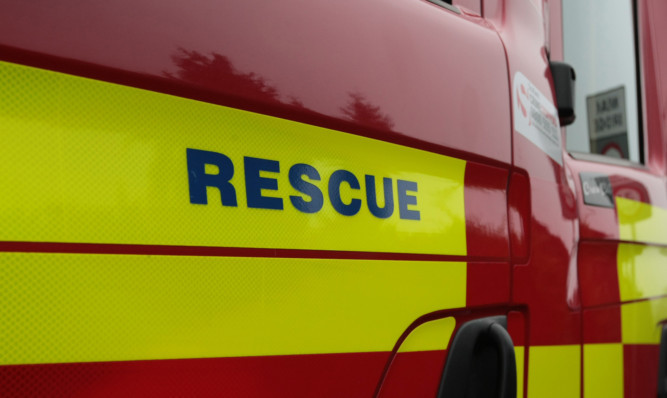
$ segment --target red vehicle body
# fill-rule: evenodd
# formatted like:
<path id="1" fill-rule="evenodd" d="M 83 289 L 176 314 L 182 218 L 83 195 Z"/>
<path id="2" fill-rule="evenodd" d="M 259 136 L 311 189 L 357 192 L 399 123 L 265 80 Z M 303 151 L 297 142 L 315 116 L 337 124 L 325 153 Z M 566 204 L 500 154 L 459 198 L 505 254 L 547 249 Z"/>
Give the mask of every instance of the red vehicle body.
<path id="1" fill-rule="evenodd" d="M 667 65 L 661 40 L 667 36 L 667 5 L 659 0 L 641 0 L 635 5 L 643 162 L 611 162 L 599 157 L 570 155 L 561 144 L 556 153 L 531 141 L 520 130 L 521 106 L 541 106 L 544 119 L 558 129 L 556 91 L 549 64 L 564 59 L 560 0 L 459 0 L 451 7 L 427 0 L 179 2 L 116 1 L 103 3 L 65 0 L 56 3 L 4 1 L 0 18 L 0 121 L 4 146 L 0 164 L 3 198 L 0 208 L 0 396 L 226 396 L 415 397 L 452 396 L 443 369 L 464 369 L 460 377 L 471 397 L 515 387 L 517 396 L 654 397 L 659 381 L 660 339 L 667 312 Z M 451 357 L 463 326 L 481 318 L 504 327 L 511 339 L 513 356 L 478 340 L 471 365 L 460 365 Z M 584 174 L 607 176 L 613 192 L 611 207 L 585 204 Z M 381 177 L 394 202 L 377 200 Z M 430 181 L 452 185 L 451 191 L 428 191 Z M 431 208 L 450 221 L 428 221 Z M 225 180 L 196 180 L 226 174 Z"/>

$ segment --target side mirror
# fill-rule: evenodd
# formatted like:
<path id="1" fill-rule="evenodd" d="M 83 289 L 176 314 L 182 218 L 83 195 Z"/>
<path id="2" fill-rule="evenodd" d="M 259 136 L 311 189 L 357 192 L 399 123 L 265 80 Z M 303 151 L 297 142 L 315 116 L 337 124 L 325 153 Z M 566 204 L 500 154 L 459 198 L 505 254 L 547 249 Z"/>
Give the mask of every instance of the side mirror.
<path id="1" fill-rule="evenodd" d="M 573 67 L 566 63 L 554 61 L 550 61 L 550 68 L 554 83 L 556 98 L 559 120 L 561 127 L 569 125 L 573 123 L 575 119 L 574 105 L 575 97 L 575 85 L 576 75 Z"/>

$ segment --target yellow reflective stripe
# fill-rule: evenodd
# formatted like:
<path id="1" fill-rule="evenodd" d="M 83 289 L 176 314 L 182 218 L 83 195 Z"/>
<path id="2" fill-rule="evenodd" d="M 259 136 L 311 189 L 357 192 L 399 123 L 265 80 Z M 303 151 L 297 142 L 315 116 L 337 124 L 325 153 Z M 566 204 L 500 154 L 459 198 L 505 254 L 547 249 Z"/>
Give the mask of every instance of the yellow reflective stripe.
<path id="1" fill-rule="evenodd" d="M 580 395 L 580 389 L 581 349 L 579 345 L 563 345 L 559 346 L 532 346 L 529 348 L 528 397 L 535 397 L 546 398 L 553 397 L 574 397 Z"/>
<path id="2" fill-rule="evenodd" d="M 621 301 L 628 301 L 664 295 L 667 295 L 667 247 L 648 246 L 640 244 L 631 244 L 621 243 L 618 247 L 617 258 L 620 295 Z"/>
<path id="3" fill-rule="evenodd" d="M 667 224 L 667 210 L 662 208 L 641 202 L 621 197 L 615 197 L 618 217 L 619 231 L 620 240 L 663 244 L 667 244 L 667 229 L 664 228 Z"/>
<path id="4" fill-rule="evenodd" d="M 667 256 L 667 248 L 654 246 L 620 243 L 617 254 L 620 301 L 638 300 L 667 295 L 667 290 L 664 283 L 667 278 L 667 267 L 665 263 Z M 661 244 L 667 244 L 667 210 L 648 204 L 620 197 L 616 197 L 619 226 L 619 236 L 621 240 Z M 660 329 L 657 324 L 667 319 L 667 297 L 624 304 L 621 306 L 622 328 L 622 341 L 627 344 L 658 344 L 660 340 Z"/>
<path id="5" fill-rule="evenodd" d="M 517 393 L 516 397 L 520 398 L 524 396 L 523 393 L 524 376 L 525 362 L 524 364 L 525 346 L 515 346 L 516 369 L 517 375 Z"/>
<path id="6" fill-rule="evenodd" d="M 456 324 L 455 317 L 449 317 L 424 323 L 420 325 L 411 332 L 403 342 L 399 348 L 398 352 L 411 352 L 418 351 L 441 350 L 447 349 L 450 340 Z"/>
<path id="7" fill-rule="evenodd" d="M 0 62 L 0 124 L 3 148 L 0 163 L 3 184 L 7 193 L 0 202 L 0 240 L 210 246 L 418 253 L 466 255 L 465 211 L 463 194 L 465 161 L 403 146 L 277 118 L 158 93 L 28 67 Z M 235 169 L 229 182 L 234 187 L 237 206 L 223 206 L 218 188 L 207 187 L 207 204 L 191 204 L 186 153 L 187 148 L 219 153 L 230 159 Z M 259 171 L 259 177 L 279 186 L 277 190 L 259 187 L 262 196 L 282 199 L 283 210 L 247 208 L 244 157 L 268 159 L 279 163 L 279 172 Z M 294 207 L 289 196 L 311 199 L 291 186 L 289 168 L 302 162 L 317 170 L 321 180 L 305 179 L 318 188 L 323 196 L 322 209 L 313 214 L 302 213 Z M 362 200 L 359 213 L 353 216 L 340 215 L 333 207 L 327 181 L 336 170 L 347 170 L 355 176 L 361 187 L 354 191 L 346 181 L 340 184 L 341 200 L 348 205 L 354 199 Z M 378 206 L 385 206 L 382 178 L 392 179 L 393 214 L 385 219 L 372 215 L 368 205 L 365 175 L 375 176 Z M 400 218 L 400 201 L 408 211 L 419 211 L 420 220 Z M 397 180 L 416 183 L 401 200 Z M 220 167 L 206 164 L 203 175 L 220 173 Z"/>
<path id="8" fill-rule="evenodd" d="M 151 359 L 390 351 L 406 328 L 421 315 L 437 310 L 464 307 L 466 298 L 466 263 L 450 262 L 213 257 L 19 253 L 0 253 L 0 348 L 0 364 L 49 363 Z"/>
<path id="9" fill-rule="evenodd" d="M 659 323 L 667 319 L 667 298 L 661 298 L 624 304 L 621 306 L 622 334 L 622 342 L 628 344 L 659 344 L 661 330 Z"/>
<path id="10" fill-rule="evenodd" d="M 624 397 L 624 371 L 623 348 L 623 344 L 586 344 L 584 347 L 584 397 L 589 398 L 605 398 Z"/>

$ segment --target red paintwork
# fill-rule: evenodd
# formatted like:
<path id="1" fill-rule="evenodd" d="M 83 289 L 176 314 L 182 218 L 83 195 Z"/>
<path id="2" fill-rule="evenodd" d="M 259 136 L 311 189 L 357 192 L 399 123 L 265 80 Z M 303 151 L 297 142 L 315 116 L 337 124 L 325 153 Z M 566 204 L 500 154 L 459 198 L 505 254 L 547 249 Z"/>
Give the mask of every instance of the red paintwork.
<path id="1" fill-rule="evenodd" d="M 486 166 L 475 162 L 469 162 L 466 166 L 464 195 L 465 199 L 467 252 L 468 256 L 476 258 L 496 258 L 509 259 L 508 221 L 507 216 L 507 192 L 508 170 L 499 168 Z"/>
<path id="2" fill-rule="evenodd" d="M 517 311 L 510 311 L 507 315 L 507 329 L 509 334 L 512 339 L 515 346 L 524 346 L 527 344 L 526 335 L 526 327 L 527 327 L 525 319 L 523 312 Z"/>
<path id="3" fill-rule="evenodd" d="M 574 244 L 576 237 L 573 220 L 574 209 L 566 207 L 559 197 L 562 192 L 556 184 L 535 179 L 531 183 L 532 208 L 531 237 L 531 249 L 528 263 L 515 266 L 513 290 L 513 300 L 517 303 L 528 303 L 531 314 L 531 344 L 545 345 L 562 344 L 575 344 L 579 341 L 580 327 L 580 315 L 575 311 L 579 293 L 576 274 L 576 252 Z M 558 221 L 550 223 L 547 219 L 547 214 Z"/>
<path id="4" fill-rule="evenodd" d="M 618 343 L 622 341 L 621 320 L 621 310 L 619 305 L 613 306 L 606 306 L 598 308 L 584 310 L 583 319 L 583 344 Z"/>
<path id="5" fill-rule="evenodd" d="M 385 352 L 369 353 L 228 358 L 90 363 L 5 366 L 0 367 L 0 396 L 5 397 L 215 397 L 254 397 L 263 396 L 291 398 L 296 397 L 371 397 L 377 386 L 381 370 L 389 355 Z"/>
<path id="6" fill-rule="evenodd" d="M 459 256 L 400 253 L 362 252 L 315 250 L 304 250 L 230 247 L 187 246 L 145 245 L 119 244 L 63 243 L 38 242 L 0 242 L 0 251 L 15 252 L 64 253 L 109 254 L 163 255 L 176 256 L 204 256 L 253 257 L 302 258 L 362 259 L 418 261 L 464 261 L 465 257 Z"/>
<path id="7" fill-rule="evenodd" d="M 378 398 L 428 397 L 434 397 L 439 389 L 440 379 L 443 370 L 447 353 L 446 350 L 434 351 L 410 352 L 398 353 L 392 361 L 390 370 L 387 375 L 378 394 Z"/>
<path id="8" fill-rule="evenodd" d="M 420 141 L 454 152 L 464 152 L 509 164 L 511 150 L 508 135 L 510 122 L 504 54 L 498 37 L 481 18 L 462 18 L 447 10 L 422 0 L 403 2 L 368 1 L 306 2 L 295 0 L 268 3 L 260 1 L 224 2 L 199 1 L 184 7 L 180 1 L 162 2 L 158 8 L 150 1 L 117 1 L 100 4 L 68 0 L 49 7 L 27 2 L 17 3 L 0 15 L 0 50 L 4 59 L 11 58 L 70 73 L 83 73 L 91 77 L 204 99 L 209 101 L 340 128 L 346 120 L 342 109 L 351 102 L 351 94 L 359 94 L 389 118 L 392 134 L 388 134 L 387 125 L 372 119 L 345 125 L 346 130 L 376 137 L 383 129 L 382 138 L 402 143 Z M 240 75 L 252 73 L 275 89 L 276 96 L 262 95 L 242 85 L 230 85 L 214 76 L 198 74 L 196 79 L 177 62 L 184 52 L 198 54 L 213 62 L 215 56 L 226 59 Z M 481 111 L 485 117 L 475 117 Z"/>
<path id="9" fill-rule="evenodd" d="M 508 190 L 508 211 L 510 238 L 511 240 L 510 245 L 512 249 L 512 258 L 519 263 L 525 263 L 529 252 L 530 242 L 530 238 L 531 204 L 529 180 L 527 176 L 517 172 L 513 172 L 511 178 L 511 184 Z"/>
<path id="10" fill-rule="evenodd" d="M 486 306 L 501 303 L 505 303 L 509 302 L 510 296 L 510 277 L 511 271 L 509 263 L 489 263 L 469 262 L 467 269 L 466 303 L 469 307 Z"/>
<path id="11" fill-rule="evenodd" d="M 632 189 L 642 201 L 667 209 L 667 86 L 667 65 L 661 38 L 667 37 L 667 25 L 660 23 L 667 12 L 667 3 L 660 0 L 639 1 L 639 22 L 646 167 L 632 168 L 574 159 L 565 153 L 562 167 L 511 128 L 511 82 L 516 71 L 523 74 L 548 98 L 555 98 L 548 63 L 542 0 L 454 0 L 464 11 L 459 15 L 423 0 L 398 1 L 368 0 L 259 2 L 166 1 L 157 6 L 149 1 L 86 2 L 63 0 L 46 6 L 41 2 L 14 2 L 0 13 L 0 60 L 20 63 L 239 108 L 367 136 L 468 160 L 465 179 L 467 256 L 456 256 L 259 249 L 9 242 L 0 242 L 1 251 L 276 257 L 385 259 L 423 261 L 467 261 L 467 308 L 456 310 L 458 327 L 467 319 L 506 313 L 514 344 L 546 345 L 621 342 L 616 253 L 619 238 L 615 210 L 583 204 L 579 172 L 597 172 L 609 175 L 617 194 L 622 189 Z M 127 395 L 340 396 L 414 396 L 434 394 L 445 353 L 393 353 L 348 354 L 0 367 L 0 396 L 80 395 L 113 396 Z M 648 396 L 655 389 L 656 346 L 625 346 L 625 397 Z M 560 0 L 548 0 L 551 60 L 563 59 Z M 344 109 L 357 98 L 378 109 L 380 113 L 351 119 Z M 397 342 L 397 346 L 420 321 L 416 320 Z M 426 319 L 449 314 L 425 314 Z"/>
<path id="12" fill-rule="evenodd" d="M 617 255 L 618 245 L 616 242 L 594 241 L 585 241 L 580 244 L 578 262 L 579 280 L 582 287 L 582 303 L 585 308 L 593 307 L 620 302 L 619 283 L 617 269 Z"/>
<path id="13" fill-rule="evenodd" d="M 513 132 L 514 166 L 523 174 L 528 176 L 529 182 L 520 176 L 516 182 L 510 180 L 510 186 L 517 185 L 530 196 L 530 221 L 515 220 L 513 208 L 527 208 L 526 204 L 521 202 L 523 195 L 512 194 L 510 213 L 513 253 L 522 254 L 528 251 L 528 257 L 524 260 L 520 257 L 515 260 L 521 261 L 515 267 L 512 293 L 514 302 L 518 304 L 528 303 L 530 313 L 530 344 L 544 345 L 563 344 L 576 344 L 580 341 L 581 315 L 572 309 L 578 305 L 578 287 L 576 275 L 576 212 L 574 192 L 569 189 L 564 169 L 520 134 Z M 548 98 L 553 98 L 553 90 L 550 81 L 545 47 L 544 22 L 540 7 L 528 6 L 520 2 L 489 1 L 484 2 L 486 16 L 499 32 L 507 52 L 510 79 L 519 71 L 524 75 Z M 529 243 L 524 242 L 521 238 L 521 228 L 528 228 Z"/>
<path id="14" fill-rule="evenodd" d="M 659 354 L 659 347 L 655 345 L 624 345 L 624 349 L 623 353 L 624 359 L 624 387 L 625 397 L 641 397 L 652 398 L 656 396 Z"/>

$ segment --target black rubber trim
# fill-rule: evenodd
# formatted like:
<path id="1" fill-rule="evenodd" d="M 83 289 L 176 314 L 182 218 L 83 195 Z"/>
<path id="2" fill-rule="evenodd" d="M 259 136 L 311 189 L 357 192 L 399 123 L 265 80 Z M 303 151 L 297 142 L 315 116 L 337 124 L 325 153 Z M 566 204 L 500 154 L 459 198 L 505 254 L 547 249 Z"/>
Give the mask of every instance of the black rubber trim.
<path id="1" fill-rule="evenodd" d="M 505 316 L 496 316 L 469 321 L 462 326 L 457 333 L 450 347 L 438 394 L 438 398 L 465 398 L 484 397 L 515 398 L 517 390 L 516 383 L 516 363 L 513 343 L 507 331 L 507 321 Z"/>
<path id="2" fill-rule="evenodd" d="M 660 349 L 659 355 L 658 377 L 657 384 L 657 398 L 667 398 L 667 325 L 663 325 L 662 329 Z"/>

